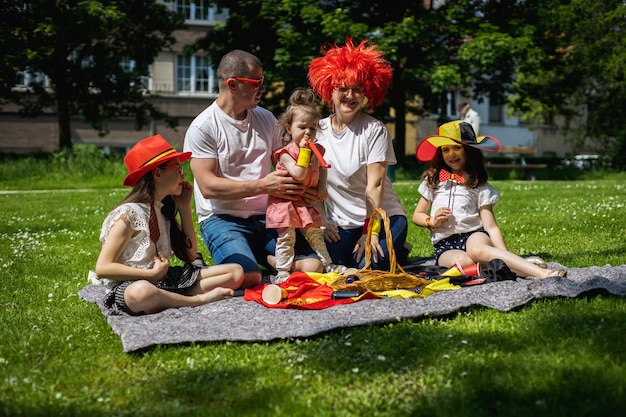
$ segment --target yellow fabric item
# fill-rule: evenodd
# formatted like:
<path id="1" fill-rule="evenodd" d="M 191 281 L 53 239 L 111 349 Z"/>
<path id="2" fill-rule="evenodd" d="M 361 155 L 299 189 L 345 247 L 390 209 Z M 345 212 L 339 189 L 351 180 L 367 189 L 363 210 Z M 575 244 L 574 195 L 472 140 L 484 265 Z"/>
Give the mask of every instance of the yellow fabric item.
<path id="1" fill-rule="evenodd" d="M 325 273 L 307 272 L 306 274 L 311 278 L 320 283 L 321 284 L 327 285 L 337 279 L 340 275 L 339 273 L 333 272 Z"/>
<path id="2" fill-rule="evenodd" d="M 378 236 L 380 232 L 381 228 L 381 221 L 378 219 L 374 219 L 372 223 L 372 232 L 371 230 L 372 235 L 374 235 Z"/>
<path id="3" fill-rule="evenodd" d="M 423 288 L 421 293 L 416 293 L 412 291 L 403 289 L 374 292 L 374 294 L 382 297 L 403 299 L 408 298 L 424 298 L 438 292 L 443 291 L 460 289 L 462 287 L 450 283 L 449 278 L 446 278 L 438 280 L 433 280 L 432 283 Z M 323 273 L 307 272 L 308 276 L 321 284 L 328 285 L 341 275 L 337 273 Z"/>
<path id="4" fill-rule="evenodd" d="M 449 290 L 457 290 L 463 287 L 457 285 L 451 284 L 449 278 L 444 278 L 439 280 L 433 280 L 433 282 L 427 286 L 423 288 L 422 292 L 420 296 L 425 297 L 433 294 L 437 292 Z"/>
<path id="5" fill-rule="evenodd" d="M 300 148 L 296 165 L 300 167 L 308 168 L 310 163 L 311 149 L 309 148 Z"/>

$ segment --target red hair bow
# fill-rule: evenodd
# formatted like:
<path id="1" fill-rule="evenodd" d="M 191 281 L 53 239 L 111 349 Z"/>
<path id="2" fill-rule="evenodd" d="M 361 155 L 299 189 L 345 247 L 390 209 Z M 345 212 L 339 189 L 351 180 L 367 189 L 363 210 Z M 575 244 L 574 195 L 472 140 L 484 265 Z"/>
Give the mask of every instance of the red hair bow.
<path id="1" fill-rule="evenodd" d="M 461 171 L 456 174 L 451 173 L 444 169 L 441 169 L 439 175 L 439 182 L 443 182 L 450 181 L 450 180 L 455 181 L 460 184 L 464 184 L 464 173 Z"/>

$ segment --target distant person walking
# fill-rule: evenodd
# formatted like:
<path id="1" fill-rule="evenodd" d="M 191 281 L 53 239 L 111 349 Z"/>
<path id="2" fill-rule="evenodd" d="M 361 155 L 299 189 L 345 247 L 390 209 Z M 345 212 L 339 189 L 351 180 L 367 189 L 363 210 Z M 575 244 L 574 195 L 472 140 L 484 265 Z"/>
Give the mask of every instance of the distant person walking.
<path id="1" fill-rule="evenodd" d="M 459 106 L 459 111 L 461 116 L 461 120 L 465 122 L 470 124 L 474 130 L 475 135 L 478 136 L 480 128 L 481 120 L 480 116 L 475 110 L 471 108 L 469 103 L 465 102 L 461 102 Z"/>

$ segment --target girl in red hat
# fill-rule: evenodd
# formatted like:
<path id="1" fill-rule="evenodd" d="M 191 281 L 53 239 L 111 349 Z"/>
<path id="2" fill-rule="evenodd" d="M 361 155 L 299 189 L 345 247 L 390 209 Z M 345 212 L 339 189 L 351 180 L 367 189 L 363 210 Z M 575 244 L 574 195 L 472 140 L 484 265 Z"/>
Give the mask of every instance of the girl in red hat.
<path id="1" fill-rule="evenodd" d="M 193 192 L 191 184 L 185 181 L 181 163 L 190 159 L 190 152 L 179 153 L 159 134 L 139 142 L 129 151 L 124 160 L 129 172 L 124 181 L 125 185 L 133 187 L 129 194 L 105 219 L 100 236 L 102 247 L 96 263 L 95 271 L 90 271 L 91 281 L 110 287 L 104 303 L 117 312 L 122 311 L 132 315 L 156 313 L 165 309 L 187 306 L 195 306 L 231 297 L 243 281 L 243 269 L 237 264 L 207 266 L 198 258 L 197 245 L 190 204 Z M 168 259 L 173 254 L 185 262 L 184 266 L 170 266 Z M 180 217 L 180 224 L 177 219 L 177 213 Z"/>
<path id="2" fill-rule="evenodd" d="M 455 266 L 463 268 L 476 264 L 487 265 L 492 259 L 501 259 L 512 271 L 521 276 L 533 276 L 539 278 L 566 275 L 567 269 L 548 270 L 539 266 L 531 259 L 525 259 L 507 250 L 503 236 L 495 218 L 493 207 L 499 200 L 499 192 L 489 184 L 482 151 L 497 152 L 500 148 L 500 143 L 496 138 L 489 136 L 476 136 L 470 124 L 458 120 L 441 125 L 437 135 L 427 137 L 418 145 L 416 156 L 418 160 L 429 163 L 418 190 L 421 195 L 412 218 L 414 224 L 429 229 L 432 242 L 434 246 L 437 265 L 450 267 Z"/>

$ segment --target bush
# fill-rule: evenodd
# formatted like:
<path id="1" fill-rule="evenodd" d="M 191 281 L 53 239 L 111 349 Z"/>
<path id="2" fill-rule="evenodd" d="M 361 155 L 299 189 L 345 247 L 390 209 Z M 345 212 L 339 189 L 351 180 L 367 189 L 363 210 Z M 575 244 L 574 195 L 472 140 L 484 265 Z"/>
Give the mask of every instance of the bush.
<path id="1" fill-rule="evenodd" d="M 121 186 L 121 181 L 127 173 L 122 156 L 118 154 L 107 155 L 100 149 L 93 145 L 83 144 L 76 144 L 71 148 L 65 149 L 55 153 L 22 155 L 6 154 L 0 157 L 3 161 L 0 165 L 0 176 L 5 182 L 5 188 L 34 188 L 48 188 L 53 189 L 61 187 L 67 188 L 68 184 L 73 188 L 79 187 L 88 180 L 91 187 L 99 183 L 107 187 Z"/>

